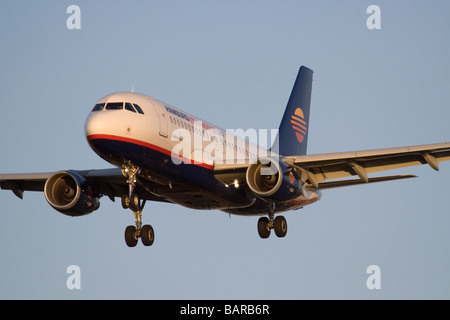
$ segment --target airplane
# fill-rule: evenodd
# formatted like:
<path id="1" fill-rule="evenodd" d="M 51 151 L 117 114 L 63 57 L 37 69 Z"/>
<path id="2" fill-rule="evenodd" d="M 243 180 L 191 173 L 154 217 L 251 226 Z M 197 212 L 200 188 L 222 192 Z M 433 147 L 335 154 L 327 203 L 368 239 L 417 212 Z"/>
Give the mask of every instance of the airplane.
<path id="1" fill-rule="evenodd" d="M 133 92 L 120 92 L 107 95 L 96 102 L 85 122 L 85 133 L 88 144 L 99 156 L 114 166 L 113 168 L 93 170 L 69 170 L 39 173 L 0 174 L 0 188 L 12 191 L 21 200 L 25 191 L 42 191 L 50 206 L 64 215 L 73 216 L 84 216 L 100 208 L 100 198 L 106 196 L 113 201 L 120 197 L 123 209 L 132 209 L 136 223 L 126 227 L 124 235 L 126 246 L 135 247 L 140 239 L 144 246 L 152 246 L 155 236 L 152 225 L 142 223 L 142 212 L 147 201 L 156 201 L 177 204 L 189 208 L 207 210 L 219 210 L 236 215 L 258 216 L 257 229 L 260 238 L 269 238 L 272 228 L 278 238 L 287 235 L 287 221 L 280 213 L 301 208 L 319 200 L 323 189 L 411 178 L 416 175 L 368 176 L 375 172 L 425 164 L 439 171 L 439 163 L 450 159 L 450 142 L 372 150 L 308 155 L 307 150 L 313 71 L 302 65 L 299 70 L 276 136 L 270 148 L 207 122 L 152 97 Z"/>

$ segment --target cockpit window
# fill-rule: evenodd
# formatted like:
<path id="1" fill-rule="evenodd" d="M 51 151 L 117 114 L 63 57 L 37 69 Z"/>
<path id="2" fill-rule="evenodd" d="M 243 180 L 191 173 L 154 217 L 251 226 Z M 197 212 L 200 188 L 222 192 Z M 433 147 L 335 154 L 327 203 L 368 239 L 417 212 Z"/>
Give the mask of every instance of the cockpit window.
<path id="1" fill-rule="evenodd" d="M 144 114 L 144 113 L 140 106 L 136 104 L 133 104 L 136 109 L 138 113 L 143 114 Z"/>
<path id="2" fill-rule="evenodd" d="M 100 111 L 104 108 L 105 104 L 106 103 L 99 103 L 95 105 L 92 111 L 94 112 L 95 111 Z"/>
<path id="3" fill-rule="evenodd" d="M 123 102 L 111 102 L 113 103 L 109 102 L 111 103 L 107 103 L 106 108 L 106 110 L 119 110 L 123 109 Z"/>
<path id="4" fill-rule="evenodd" d="M 140 114 L 144 114 L 143 110 L 142 109 L 139 105 L 128 102 L 109 102 L 107 103 L 97 103 L 92 110 L 92 112 L 104 110 L 122 110 L 124 109 L 135 113 L 137 112 Z"/>
<path id="5" fill-rule="evenodd" d="M 132 105 L 132 104 L 127 102 L 126 104 L 125 102 L 125 109 L 132 112 L 136 113 L 136 111 Z"/>

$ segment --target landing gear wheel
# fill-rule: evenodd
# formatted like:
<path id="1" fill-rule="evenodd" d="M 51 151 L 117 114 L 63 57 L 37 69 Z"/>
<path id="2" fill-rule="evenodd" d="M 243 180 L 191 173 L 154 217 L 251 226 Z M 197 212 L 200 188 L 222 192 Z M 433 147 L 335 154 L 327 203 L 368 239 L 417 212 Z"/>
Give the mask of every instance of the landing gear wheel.
<path id="1" fill-rule="evenodd" d="M 129 200 L 129 208 L 133 211 L 139 211 L 140 209 L 140 203 L 139 196 L 135 193 L 133 192 L 130 197 Z"/>
<path id="2" fill-rule="evenodd" d="M 130 206 L 130 199 L 128 195 L 122 195 L 121 200 L 122 200 L 121 203 L 122 201 L 122 206 L 124 209 L 128 209 Z"/>
<path id="3" fill-rule="evenodd" d="M 134 247 L 137 245 L 138 241 L 136 234 L 136 227 L 134 226 L 127 226 L 125 230 L 125 241 L 128 247 Z"/>
<path id="4" fill-rule="evenodd" d="M 257 227 L 259 236 L 264 239 L 269 237 L 271 232 L 271 230 L 269 226 L 269 219 L 266 217 L 261 217 L 258 221 Z"/>
<path id="5" fill-rule="evenodd" d="M 277 216 L 274 221 L 274 225 L 273 227 L 275 231 L 275 234 L 279 237 L 283 237 L 286 235 L 287 231 L 287 223 L 285 218 L 283 217 L 285 216 Z"/>
<path id="6" fill-rule="evenodd" d="M 140 234 L 143 245 L 147 246 L 151 246 L 153 244 L 155 235 L 154 236 L 154 231 L 151 225 L 145 225 L 141 228 L 141 232 Z"/>

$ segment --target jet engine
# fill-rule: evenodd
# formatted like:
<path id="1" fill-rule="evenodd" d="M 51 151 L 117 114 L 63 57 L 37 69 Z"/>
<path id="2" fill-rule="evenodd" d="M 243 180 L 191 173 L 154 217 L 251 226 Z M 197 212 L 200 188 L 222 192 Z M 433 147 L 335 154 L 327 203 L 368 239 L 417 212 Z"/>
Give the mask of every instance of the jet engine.
<path id="1" fill-rule="evenodd" d="M 295 170 L 278 159 L 268 158 L 260 158 L 257 162 L 249 166 L 246 173 L 246 180 L 249 187 L 254 194 L 265 201 L 280 202 L 284 202 L 298 197 L 302 193 L 301 183 Z"/>
<path id="2" fill-rule="evenodd" d="M 98 209 L 100 204 L 98 195 L 94 186 L 82 176 L 73 171 L 60 171 L 50 176 L 45 183 L 44 191 L 46 199 L 53 208 L 63 214 L 71 216 L 80 216 L 88 214 Z"/>

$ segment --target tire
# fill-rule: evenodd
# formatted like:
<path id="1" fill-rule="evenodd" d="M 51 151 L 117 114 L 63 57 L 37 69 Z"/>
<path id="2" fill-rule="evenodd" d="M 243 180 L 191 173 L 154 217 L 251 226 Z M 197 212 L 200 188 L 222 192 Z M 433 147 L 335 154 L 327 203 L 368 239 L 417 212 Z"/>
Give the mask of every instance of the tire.
<path id="1" fill-rule="evenodd" d="M 279 237 L 283 237 L 286 235 L 287 231 L 287 222 L 284 216 L 277 216 L 274 221 L 274 226 L 275 234 Z"/>
<path id="2" fill-rule="evenodd" d="M 139 211 L 140 209 L 140 203 L 139 196 L 135 193 L 133 192 L 131 195 L 130 199 L 129 208 L 133 210 L 134 211 Z"/>
<path id="3" fill-rule="evenodd" d="M 122 195 L 121 200 L 122 206 L 124 209 L 128 209 L 130 206 L 130 199 L 128 195 Z"/>
<path id="4" fill-rule="evenodd" d="M 127 226 L 125 230 L 125 241 L 128 247 L 134 247 L 137 245 L 138 241 L 137 237 L 136 236 L 136 227 L 132 226 Z"/>
<path id="5" fill-rule="evenodd" d="M 151 225 L 144 225 L 141 229 L 141 239 L 144 246 L 150 246 L 153 244 L 154 240 L 154 231 Z"/>
<path id="6" fill-rule="evenodd" d="M 270 228 L 268 227 L 269 221 L 270 220 L 266 217 L 261 217 L 258 221 L 257 227 L 259 236 L 264 239 L 269 237 L 271 232 Z"/>

